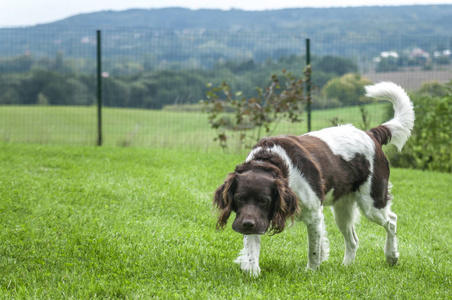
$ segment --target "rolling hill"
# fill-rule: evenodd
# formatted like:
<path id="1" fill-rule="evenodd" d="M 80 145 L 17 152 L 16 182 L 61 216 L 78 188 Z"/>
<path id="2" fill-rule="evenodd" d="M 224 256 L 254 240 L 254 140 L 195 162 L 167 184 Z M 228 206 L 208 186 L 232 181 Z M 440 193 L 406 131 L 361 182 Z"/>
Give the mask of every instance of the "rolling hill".
<path id="1" fill-rule="evenodd" d="M 227 10 L 192 10 L 181 8 L 145 9 L 135 9 L 123 11 L 105 11 L 76 15 L 56 22 L 29 27 L 15 28 L 0 28 L 0 56 L 13 57 L 27 52 L 36 57 L 54 57 L 56 52 L 62 52 L 67 57 L 78 57 L 94 53 L 95 49 L 95 30 L 101 29 L 104 33 L 103 45 L 104 57 L 119 56 L 136 56 L 152 50 L 159 60 L 178 61 L 185 61 L 194 55 L 205 56 L 206 50 L 214 62 L 219 58 L 229 59 L 237 53 L 246 55 L 247 51 L 252 52 L 252 58 L 259 61 L 284 56 L 303 53 L 304 39 L 308 37 L 315 39 L 315 51 L 317 55 L 328 55 L 351 56 L 357 53 L 372 56 L 384 51 L 406 44 L 423 48 L 435 47 L 440 44 L 447 48 L 451 48 L 450 31 L 452 27 L 452 5 L 428 5 L 424 6 L 327 8 L 305 8 L 259 11 Z M 432 41 L 431 37 L 442 37 Z"/>
<path id="2" fill-rule="evenodd" d="M 304 8 L 260 11 L 226 10 L 215 10 L 211 9 L 191 10 L 182 8 L 144 9 L 137 9 L 122 11 L 104 11 L 78 15 L 53 23 L 42 25 L 47 26 L 93 27 L 97 29 L 123 27 L 132 27 L 174 30 L 198 30 L 207 29 L 211 30 L 271 32 L 286 31 L 302 32 L 306 34 L 356 34 L 360 35 L 379 34 L 424 35 L 449 35 L 452 24 L 452 5 L 430 5 L 428 6 L 372 7 L 324 8 Z"/>

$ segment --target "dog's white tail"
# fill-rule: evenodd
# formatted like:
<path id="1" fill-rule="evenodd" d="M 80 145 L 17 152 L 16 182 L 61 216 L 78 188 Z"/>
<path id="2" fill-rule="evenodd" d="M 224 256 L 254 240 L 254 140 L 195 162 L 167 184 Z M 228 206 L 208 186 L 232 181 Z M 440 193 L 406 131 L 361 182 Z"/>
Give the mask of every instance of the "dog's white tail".
<path id="1" fill-rule="evenodd" d="M 377 84 L 365 87 L 366 92 L 366 96 L 381 100 L 388 100 L 393 103 L 394 113 L 394 118 L 382 125 L 386 126 L 391 131 L 392 137 L 390 143 L 396 146 L 400 151 L 411 134 L 411 131 L 414 125 L 415 116 L 414 112 L 413 105 L 404 89 L 397 85 L 391 82 L 381 82 Z"/>

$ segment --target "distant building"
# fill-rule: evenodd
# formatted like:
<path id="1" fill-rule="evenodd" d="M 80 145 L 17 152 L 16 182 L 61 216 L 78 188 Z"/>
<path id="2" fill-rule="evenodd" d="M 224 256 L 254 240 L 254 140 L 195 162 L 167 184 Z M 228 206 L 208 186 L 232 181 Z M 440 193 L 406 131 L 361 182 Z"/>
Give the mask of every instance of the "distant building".
<path id="1" fill-rule="evenodd" d="M 423 66 L 427 64 L 429 62 L 430 58 L 430 54 L 422 49 L 418 47 L 416 47 L 410 52 L 409 57 L 410 61 L 415 65 L 419 65 Z"/>

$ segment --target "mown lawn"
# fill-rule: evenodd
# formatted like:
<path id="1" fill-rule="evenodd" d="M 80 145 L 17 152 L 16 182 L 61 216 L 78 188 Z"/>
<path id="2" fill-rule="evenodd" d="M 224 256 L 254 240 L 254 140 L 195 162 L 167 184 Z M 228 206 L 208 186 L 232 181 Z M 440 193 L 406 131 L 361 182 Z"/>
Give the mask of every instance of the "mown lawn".
<path id="1" fill-rule="evenodd" d="M 213 141 L 216 133 L 208 124 L 207 114 L 200 112 L 195 112 L 114 108 L 103 108 L 103 131 L 104 145 L 111 146 L 125 146 L 182 149 L 194 149 L 200 151 L 215 152 L 219 150 L 218 143 Z M 95 145 L 97 141 L 97 116 L 95 107 L 24 106 L 0 106 L 0 142 L 38 143 L 45 144 L 85 145 L 90 146 Z M 331 126 L 333 118 L 342 124 L 352 123 L 359 127 L 361 119 L 358 107 L 347 107 L 312 112 L 312 129 L 315 130 Z M 292 134 L 299 135 L 307 132 L 306 116 L 304 114 L 302 123 L 291 124 L 286 122 L 281 122 L 272 134 Z M 380 125 L 385 119 L 385 104 L 373 104 L 368 106 L 372 125 Z M 230 152 L 238 153 L 236 144 L 233 140 L 230 144 Z"/>
<path id="2" fill-rule="evenodd" d="M 325 210 L 331 247 L 330 259 L 316 272 L 305 270 L 307 250 L 305 227 L 300 222 L 274 237 L 264 236 L 261 252 L 261 277 L 254 278 L 242 273 L 237 265 L 232 263 L 242 246 L 241 236 L 233 232 L 229 225 L 225 231 L 215 231 L 215 214 L 210 204 L 213 192 L 235 165 L 243 160 L 244 155 L 135 148 L 52 146 L 0 143 L 0 299 L 238 299 L 450 299 L 452 282 L 452 205 L 450 201 L 452 174 L 393 169 L 391 177 L 395 199 L 393 209 L 399 215 L 398 230 L 400 257 L 399 264 L 393 267 L 386 264 L 383 252 L 385 235 L 384 230 L 362 218 L 357 228 L 360 244 L 356 262 L 348 268 L 341 265 L 344 249 L 342 238 L 333 221 L 331 211 Z"/>

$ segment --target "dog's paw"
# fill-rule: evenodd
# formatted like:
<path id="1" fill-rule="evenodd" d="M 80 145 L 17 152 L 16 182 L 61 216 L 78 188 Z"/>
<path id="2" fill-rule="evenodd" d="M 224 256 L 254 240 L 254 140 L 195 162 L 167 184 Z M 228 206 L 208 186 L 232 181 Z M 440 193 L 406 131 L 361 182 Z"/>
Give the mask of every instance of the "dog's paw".
<path id="1" fill-rule="evenodd" d="M 397 240 L 394 234 L 392 238 L 388 237 L 386 240 L 385 249 L 385 254 L 386 260 L 390 265 L 394 265 L 397 264 L 399 258 L 399 254 L 397 244 Z"/>
<path id="2" fill-rule="evenodd" d="M 342 263 L 344 266 L 348 266 L 352 265 L 354 261 L 354 257 L 352 258 L 348 257 L 344 257 L 344 259 Z"/>
<path id="3" fill-rule="evenodd" d="M 398 261 L 399 257 L 399 253 L 396 251 L 395 251 L 391 253 L 386 253 L 386 261 L 391 265 L 396 265 Z"/>
<path id="4" fill-rule="evenodd" d="M 255 277 L 259 277 L 261 270 L 258 263 L 252 260 L 248 259 L 248 257 L 246 256 L 241 255 L 234 260 L 234 264 L 235 263 L 239 264 L 242 271 L 247 272 L 251 275 Z"/>
<path id="5" fill-rule="evenodd" d="M 318 264 L 312 264 L 308 263 L 307 267 L 306 265 L 306 270 L 309 271 L 315 271 L 319 269 L 320 265 Z"/>
<path id="6" fill-rule="evenodd" d="M 356 255 L 356 251 L 357 247 L 356 248 L 349 250 L 351 248 L 347 249 L 346 250 L 346 254 L 345 252 L 344 258 L 342 263 L 344 266 L 348 266 L 353 264 L 355 260 Z"/>
<path id="7" fill-rule="evenodd" d="M 240 254 L 233 262 L 240 265 L 241 269 L 244 270 L 249 269 L 249 260 L 247 256 L 244 252 L 243 249 L 240 253 Z"/>
<path id="8" fill-rule="evenodd" d="M 248 271 L 251 276 L 258 277 L 260 275 L 261 271 L 260 267 L 258 266 L 260 265 L 255 265 L 250 268 L 250 269 L 244 271 Z"/>

